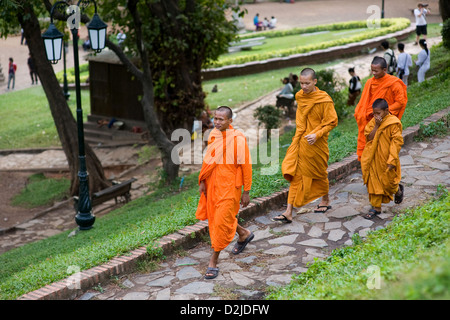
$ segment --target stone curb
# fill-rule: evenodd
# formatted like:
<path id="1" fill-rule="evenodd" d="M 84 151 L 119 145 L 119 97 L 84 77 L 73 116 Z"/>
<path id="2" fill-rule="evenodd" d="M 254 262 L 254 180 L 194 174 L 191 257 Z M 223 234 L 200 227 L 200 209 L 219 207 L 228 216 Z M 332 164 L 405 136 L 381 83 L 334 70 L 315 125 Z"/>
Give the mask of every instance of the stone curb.
<path id="1" fill-rule="evenodd" d="M 39 289 L 20 296 L 17 300 L 56 300 L 73 299 L 87 290 L 99 284 L 108 282 L 111 277 L 125 274 L 131 272 L 138 261 L 148 257 L 147 251 L 147 247 L 144 246 L 133 250 L 127 254 L 114 258 L 107 263 L 74 274 L 68 278 L 45 286 Z M 163 237 L 157 241 L 156 248 L 162 250 L 164 255 L 169 255 L 179 248 L 186 249 L 191 247 L 201 241 L 201 236 L 207 234 L 208 230 L 208 223 L 205 221 L 201 221 L 193 225 L 188 226 L 172 234 Z M 285 203 L 288 195 L 288 187 L 269 196 L 253 199 L 251 203 L 245 208 L 241 208 L 238 216 L 246 221 L 275 206 Z M 357 171 L 361 167 L 355 153 L 339 162 L 331 164 L 328 169 L 328 177 L 331 182 L 333 180 L 338 181 Z M 409 144 L 420 132 L 420 124 L 407 128 L 403 132 L 404 144 Z M 445 119 L 450 112 L 450 107 L 447 108 L 430 116 L 422 121 L 425 124 Z"/>

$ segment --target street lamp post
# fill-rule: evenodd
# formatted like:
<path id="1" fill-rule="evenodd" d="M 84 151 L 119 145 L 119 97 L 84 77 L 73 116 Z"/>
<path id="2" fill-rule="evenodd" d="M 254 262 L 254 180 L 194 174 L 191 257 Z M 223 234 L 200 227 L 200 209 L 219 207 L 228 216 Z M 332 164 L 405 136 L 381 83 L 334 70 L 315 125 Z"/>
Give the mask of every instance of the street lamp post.
<path id="1" fill-rule="evenodd" d="M 65 41 L 63 41 L 63 62 L 64 66 L 63 83 L 63 89 L 64 95 L 67 101 L 69 99 L 70 95 L 68 88 L 67 74 L 66 71 L 66 48 L 67 42 Z"/>
<path id="2" fill-rule="evenodd" d="M 63 41 L 63 34 L 57 29 L 53 23 L 53 15 L 54 9 L 58 6 L 62 6 L 67 7 L 71 10 L 69 18 L 76 17 L 68 23 L 72 32 L 73 40 L 74 66 L 75 73 L 77 117 L 79 156 L 79 169 L 78 173 L 79 181 L 79 196 L 77 213 L 75 220 L 78 225 L 80 230 L 87 230 L 91 229 L 95 221 L 95 217 L 92 213 L 92 207 L 89 193 L 88 174 L 86 166 L 85 146 L 82 109 L 81 102 L 80 74 L 79 67 L 78 42 L 78 32 L 80 17 L 80 12 L 79 7 L 81 2 L 85 3 L 90 1 L 94 2 L 95 8 L 95 14 L 88 26 L 89 35 L 92 48 L 98 53 L 105 47 L 106 31 L 106 24 L 98 18 L 97 10 L 97 6 L 94 0 L 80 0 L 76 6 L 72 5 L 64 1 L 59 1 L 54 4 L 51 9 L 51 22 L 49 28 L 42 36 L 45 46 L 48 60 L 55 65 L 61 58 L 61 52 Z"/>

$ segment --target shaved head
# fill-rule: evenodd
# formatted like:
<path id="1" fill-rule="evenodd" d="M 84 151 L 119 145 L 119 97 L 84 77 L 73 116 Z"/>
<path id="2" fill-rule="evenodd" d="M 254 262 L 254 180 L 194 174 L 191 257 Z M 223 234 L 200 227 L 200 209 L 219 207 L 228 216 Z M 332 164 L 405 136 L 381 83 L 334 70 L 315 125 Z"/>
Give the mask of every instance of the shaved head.
<path id="1" fill-rule="evenodd" d="M 232 119 L 233 114 L 232 109 L 227 106 L 221 106 L 215 111 L 223 112 L 225 113 L 228 119 Z"/>
<path id="2" fill-rule="evenodd" d="M 373 65 L 377 65 L 381 66 L 382 69 L 387 68 L 387 65 L 386 61 L 383 57 L 375 56 L 371 64 Z"/>
<path id="3" fill-rule="evenodd" d="M 372 107 L 374 109 L 378 108 L 384 110 L 388 110 L 388 104 L 386 100 L 384 99 L 378 98 L 380 99 L 376 99 L 373 104 Z"/>
<path id="4" fill-rule="evenodd" d="M 301 71 L 300 76 L 310 76 L 312 80 L 317 79 L 315 71 L 311 68 L 305 68 Z"/>

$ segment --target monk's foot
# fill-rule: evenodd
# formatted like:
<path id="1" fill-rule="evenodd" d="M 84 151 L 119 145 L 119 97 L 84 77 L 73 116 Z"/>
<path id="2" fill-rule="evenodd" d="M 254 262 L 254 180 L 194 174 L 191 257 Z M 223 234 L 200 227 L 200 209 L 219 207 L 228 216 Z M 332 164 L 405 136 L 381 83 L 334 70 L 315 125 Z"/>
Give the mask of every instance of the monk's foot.
<path id="1" fill-rule="evenodd" d="M 250 230 L 249 233 L 247 237 L 241 241 L 241 237 L 240 236 L 234 247 L 232 250 L 233 255 L 234 254 L 238 254 L 244 250 L 248 243 L 254 239 L 254 235 Z"/>
<path id="2" fill-rule="evenodd" d="M 379 210 L 374 209 L 376 208 L 371 208 L 373 209 L 370 209 L 368 213 L 365 216 L 364 214 L 364 218 L 370 220 L 374 218 L 374 217 L 379 215 L 380 213 L 381 215 L 381 208 L 379 208 Z"/>
<path id="3" fill-rule="evenodd" d="M 324 203 L 320 203 L 314 211 L 314 212 L 319 213 L 324 213 L 328 211 L 330 209 L 332 209 L 332 206 L 329 205 L 329 202 L 322 202 Z"/>
<path id="4" fill-rule="evenodd" d="M 219 273 L 219 268 L 215 267 L 208 267 L 204 278 L 207 279 L 213 279 L 217 277 Z"/>
<path id="5" fill-rule="evenodd" d="M 287 214 L 282 214 L 280 215 L 275 217 L 271 219 L 272 221 L 276 222 L 287 223 L 291 223 L 292 221 L 292 216 L 289 217 Z"/>
<path id="6" fill-rule="evenodd" d="M 252 232 L 250 230 L 246 229 L 245 230 L 244 228 L 245 232 L 246 233 L 238 234 L 238 240 L 239 242 L 243 242 L 247 239 L 252 235 Z"/>
<path id="7" fill-rule="evenodd" d="M 396 204 L 400 204 L 403 200 L 404 194 L 404 186 L 400 184 L 399 183 L 399 187 L 397 193 L 395 194 L 394 201 Z"/>

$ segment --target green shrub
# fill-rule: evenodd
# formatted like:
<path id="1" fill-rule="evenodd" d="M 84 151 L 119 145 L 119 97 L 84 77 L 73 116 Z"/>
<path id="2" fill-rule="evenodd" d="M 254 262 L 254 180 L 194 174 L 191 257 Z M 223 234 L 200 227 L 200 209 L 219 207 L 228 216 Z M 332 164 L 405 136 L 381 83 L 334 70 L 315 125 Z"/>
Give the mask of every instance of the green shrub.
<path id="1" fill-rule="evenodd" d="M 346 98 L 345 93 L 336 89 L 343 86 L 338 81 L 335 75 L 335 71 L 330 69 L 320 70 L 321 71 L 316 72 L 317 80 L 317 87 L 322 90 L 328 93 L 332 99 L 335 105 L 335 109 L 340 119 L 345 118 L 348 114 L 348 108 L 346 105 Z"/>
<path id="2" fill-rule="evenodd" d="M 256 109 L 253 116 L 265 125 L 265 129 L 267 129 L 269 134 L 271 129 L 274 129 L 279 128 L 280 124 L 281 126 L 281 121 L 282 111 L 274 106 L 270 105 L 264 105 L 266 106 L 261 106 Z"/>

